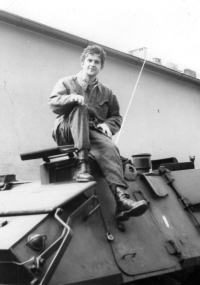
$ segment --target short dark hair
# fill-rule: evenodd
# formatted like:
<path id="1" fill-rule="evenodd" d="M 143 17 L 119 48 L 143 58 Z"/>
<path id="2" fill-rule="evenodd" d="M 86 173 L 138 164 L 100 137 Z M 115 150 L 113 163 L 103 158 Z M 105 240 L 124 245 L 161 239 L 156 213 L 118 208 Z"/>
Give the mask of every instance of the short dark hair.
<path id="1" fill-rule="evenodd" d="M 81 56 L 81 62 L 85 62 L 84 61 L 88 54 L 98 54 L 100 56 L 101 60 L 101 66 L 103 66 L 105 61 L 106 53 L 100 46 L 96 45 L 90 45 L 86 47 L 83 52 Z"/>

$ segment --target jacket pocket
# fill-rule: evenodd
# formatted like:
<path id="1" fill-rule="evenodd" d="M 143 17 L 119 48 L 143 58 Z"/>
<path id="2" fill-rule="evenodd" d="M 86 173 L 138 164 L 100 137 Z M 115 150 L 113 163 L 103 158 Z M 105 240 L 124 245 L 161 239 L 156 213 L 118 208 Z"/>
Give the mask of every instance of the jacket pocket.
<path id="1" fill-rule="evenodd" d="M 108 109 L 109 105 L 109 101 L 106 99 L 100 98 L 102 99 L 98 100 L 98 112 L 103 121 L 107 119 Z"/>

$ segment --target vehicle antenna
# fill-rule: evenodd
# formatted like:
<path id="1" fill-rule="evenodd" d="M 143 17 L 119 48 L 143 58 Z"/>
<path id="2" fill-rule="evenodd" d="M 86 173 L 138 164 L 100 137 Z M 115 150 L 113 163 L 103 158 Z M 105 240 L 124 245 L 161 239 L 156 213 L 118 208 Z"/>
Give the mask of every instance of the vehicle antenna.
<path id="1" fill-rule="evenodd" d="M 143 70 L 144 66 L 146 62 L 147 56 L 147 48 L 144 48 L 144 59 L 142 67 L 136 82 L 134 89 L 132 93 L 132 95 L 130 99 L 129 104 L 128 106 L 125 114 L 123 120 L 120 131 L 119 132 L 116 140 L 115 143 L 117 145 L 120 136 L 125 122 L 127 115 L 129 111 L 130 105 L 131 107 L 132 100 L 134 96 L 139 80 Z"/>

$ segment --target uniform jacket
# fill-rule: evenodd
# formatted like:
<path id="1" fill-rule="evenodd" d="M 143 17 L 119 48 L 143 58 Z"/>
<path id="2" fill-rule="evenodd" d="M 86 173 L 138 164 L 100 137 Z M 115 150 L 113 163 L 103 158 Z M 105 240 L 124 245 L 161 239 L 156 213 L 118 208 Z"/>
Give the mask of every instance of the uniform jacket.
<path id="1" fill-rule="evenodd" d="M 49 102 L 51 108 L 54 113 L 59 115 L 58 116 L 55 123 L 54 129 L 54 133 L 58 126 L 65 116 L 69 116 L 72 109 L 72 105 L 78 104 L 74 102 L 69 102 L 71 94 L 76 94 L 84 96 L 85 100 L 85 104 L 88 108 L 90 117 L 90 119 L 96 123 L 106 123 L 109 127 L 113 135 L 120 129 L 122 121 L 122 117 L 120 115 L 119 105 L 116 97 L 109 88 L 97 80 L 95 85 L 89 96 L 86 91 L 88 84 L 83 78 L 81 72 L 76 75 L 68 77 L 62 78 L 58 81 L 53 90 L 50 97 Z"/>

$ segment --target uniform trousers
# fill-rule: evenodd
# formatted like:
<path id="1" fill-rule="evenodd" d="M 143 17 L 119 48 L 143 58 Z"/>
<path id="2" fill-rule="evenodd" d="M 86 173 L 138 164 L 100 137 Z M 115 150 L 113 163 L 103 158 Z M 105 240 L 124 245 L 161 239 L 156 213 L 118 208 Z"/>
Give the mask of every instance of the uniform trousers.
<path id="1" fill-rule="evenodd" d="M 112 141 L 111 139 L 96 128 L 95 124 L 92 123 L 89 118 L 89 114 L 87 106 L 83 105 L 78 105 L 73 108 L 71 112 L 68 116 L 63 118 L 63 121 L 59 125 L 57 129 L 55 139 L 58 145 L 73 144 L 76 149 L 81 150 L 88 150 L 91 155 L 95 158 L 109 186 L 119 186 L 127 190 L 128 185 L 124 179 L 122 164 L 119 151 L 116 145 Z M 79 157 L 79 159 L 83 159 L 85 157 Z"/>

